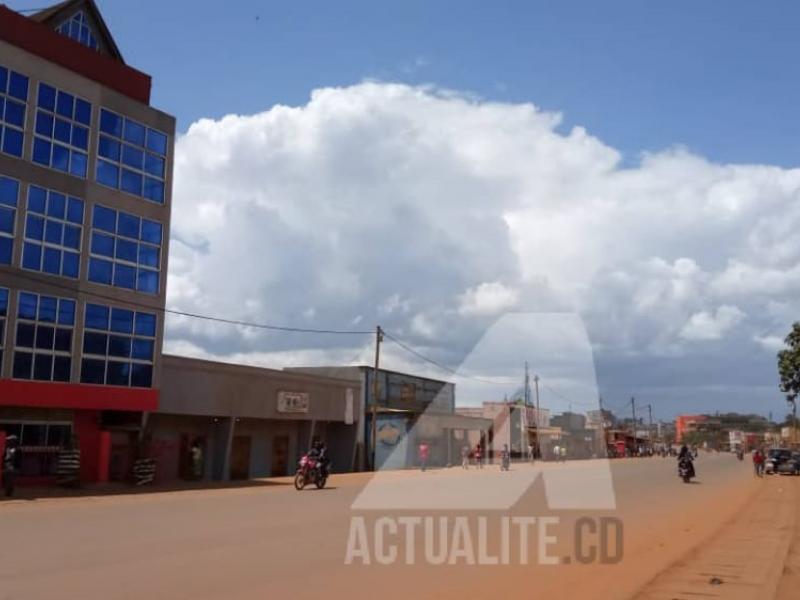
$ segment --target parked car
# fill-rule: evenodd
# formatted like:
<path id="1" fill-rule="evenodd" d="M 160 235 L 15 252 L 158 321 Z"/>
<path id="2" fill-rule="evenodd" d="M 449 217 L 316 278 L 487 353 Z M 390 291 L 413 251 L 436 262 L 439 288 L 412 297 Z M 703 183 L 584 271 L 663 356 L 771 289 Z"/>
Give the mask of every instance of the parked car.
<path id="1" fill-rule="evenodd" d="M 774 474 L 779 472 L 779 468 L 785 463 L 790 461 L 792 457 L 792 451 L 788 449 L 779 448 L 777 449 L 773 449 L 769 451 L 765 463 L 765 474 Z M 791 466 L 783 468 L 791 470 Z"/>
<path id="2" fill-rule="evenodd" d="M 778 464 L 776 470 L 778 474 L 783 474 L 796 476 L 800 475 L 800 452 L 791 452 L 789 457 Z"/>

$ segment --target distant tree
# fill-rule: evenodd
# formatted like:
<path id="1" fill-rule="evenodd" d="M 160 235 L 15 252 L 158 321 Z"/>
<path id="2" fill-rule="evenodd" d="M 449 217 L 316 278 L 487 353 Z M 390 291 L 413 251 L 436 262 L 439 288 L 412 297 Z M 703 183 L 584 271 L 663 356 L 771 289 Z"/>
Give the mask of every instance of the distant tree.
<path id="1" fill-rule="evenodd" d="M 797 396 L 800 394 L 800 322 L 795 322 L 791 331 L 785 339 L 786 348 L 778 353 L 778 367 L 781 380 L 780 388 L 781 392 L 785 393 L 787 400 L 794 410 Z"/>

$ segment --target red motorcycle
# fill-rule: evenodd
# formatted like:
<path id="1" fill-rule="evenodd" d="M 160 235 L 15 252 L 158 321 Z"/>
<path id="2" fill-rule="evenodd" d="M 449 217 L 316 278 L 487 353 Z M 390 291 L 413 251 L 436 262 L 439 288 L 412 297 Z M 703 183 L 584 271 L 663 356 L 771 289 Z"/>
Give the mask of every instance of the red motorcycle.
<path id="1" fill-rule="evenodd" d="M 304 455 L 300 461 L 295 475 L 294 482 L 295 487 L 298 491 L 303 489 L 311 483 L 315 484 L 318 490 L 325 487 L 327 480 L 327 474 L 317 458 Z"/>

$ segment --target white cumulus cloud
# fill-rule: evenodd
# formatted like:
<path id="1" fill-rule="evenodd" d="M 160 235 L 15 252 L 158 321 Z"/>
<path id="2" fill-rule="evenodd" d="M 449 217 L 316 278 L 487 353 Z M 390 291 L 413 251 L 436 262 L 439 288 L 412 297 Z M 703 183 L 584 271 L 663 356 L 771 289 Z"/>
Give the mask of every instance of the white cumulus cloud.
<path id="1" fill-rule="evenodd" d="M 375 324 L 446 365 L 456 366 L 496 318 L 505 311 L 577 312 L 583 319 L 595 351 L 601 384 L 626 389 L 647 384 L 652 398 L 673 398 L 675 382 L 703 364 L 697 385 L 731 384 L 731 371 L 758 378 L 741 382 L 744 389 L 762 390 L 774 385 L 774 355 L 759 336 L 782 334 L 800 311 L 800 170 L 763 165 L 722 165 L 678 147 L 645 154 L 634 167 L 622 167 L 620 152 L 580 127 L 565 128 L 561 115 L 542 111 L 533 105 L 483 101 L 470 95 L 436 88 L 370 82 L 348 87 L 317 89 L 304 106 L 273 106 L 258 114 L 199 120 L 177 141 L 168 308 L 246 321 L 322 329 L 374 330 Z M 299 357 L 347 363 L 370 336 L 304 335 L 234 327 L 212 322 L 170 316 L 166 335 L 171 349 L 193 348 L 216 357 Z"/>

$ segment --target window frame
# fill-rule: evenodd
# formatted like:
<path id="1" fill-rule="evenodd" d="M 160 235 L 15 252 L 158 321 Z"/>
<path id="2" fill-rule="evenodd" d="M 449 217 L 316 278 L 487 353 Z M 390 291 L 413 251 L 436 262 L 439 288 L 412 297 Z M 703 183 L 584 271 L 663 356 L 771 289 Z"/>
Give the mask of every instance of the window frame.
<path id="1" fill-rule="evenodd" d="M 88 385 L 100 385 L 141 389 L 152 389 L 156 360 L 156 342 L 159 330 L 159 318 L 158 313 L 93 302 L 86 302 L 84 306 L 84 323 L 80 359 L 80 383 Z M 84 374 L 87 361 L 103 362 L 103 383 L 88 381 Z M 127 365 L 127 384 L 109 383 L 111 371 L 111 363 L 118 363 Z M 131 317 L 131 328 L 130 333 L 113 329 L 115 311 L 130 313 Z M 149 385 L 143 386 L 133 385 L 134 364 L 150 368 L 150 378 Z M 86 350 L 87 340 L 87 335 L 105 336 L 105 355 Z M 129 341 L 130 350 L 128 357 L 111 354 L 111 346 L 113 337 L 122 338 Z M 134 358 L 134 348 L 137 341 L 152 344 L 152 352 L 150 360 Z M 90 323 L 89 311 L 98 308 L 107 313 L 105 317 L 106 329 L 101 329 Z M 139 321 L 140 315 L 153 318 L 153 335 L 137 333 L 137 325 Z"/>
<path id="2" fill-rule="evenodd" d="M 0 260 L 0 265 L 4 265 L 11 266 L 15 265 L 15 255 L 14 257 L 15 242 L 18 232 L 18 225 L 17 221 L 20 210 L 19 204 L 21 184 L 20 180 L 0 174 L 0 187 L 1 189 L 4 181 L 10 181 L 16 188 L 16 198 L 13 206 L 4 202 L 0 198 L 0 211 L 11 212 L 11 220 L 12 230 L 10 234 L 0 230 L 0 240 L 10 240 L 11 248 L 10 258 L 8 263 Z"/>
<path id="3" fill-rule="evenodd" d="M 98 132 L 97 141 L 94 181 L 100 185 L 152 203 L 163 206 L 167 205 L 167 177 L 170 157 L 169 153 L 170 135 L 165 132 L 100 105 L 98 112 L 97 127 Z M 141 193 L 135 193 L 123 188 L 123 169 L 142 178 L 141 187 Z M 144 129 L 144 143 L 140 144 L 125 139 L 125 132 L 126 126 L 129 122 Z M 124 161 L 123 156 L 126 146 L 142 154 L 142 164 L 141 168 L 130 165 Z M 163 172 L 160 177 L 148 172 L 146 167 L 148 154 L 163 160 Z M 164 137 L 164 155 L 149 148 L 147 141 L 151 131 Z M 103 130 L 104 112 L 109 114 L 120 121 L 120 135 Z M 161 185 L 162 199 L 158 200 L 149 197 L 145 192 L 148 177 Z M 116 169 L 116 184 L 112 186 L 101 180 L 100 171 L 106 166 L 110 166 Z M 118 146 L 118 158 L 110 158 L 101 151 L 101 145 L 109 141 Z"/>
<path id="4" fill-rule="evenodd" d="M 100 44 L 90 23 L 83 10 L 80 10 L 64 21 L 55 30 L 62 35 L 84 46 L 96 51 L 100 52 Z M 88 38 L 87 42 L 82 42 L 80 33 L 85 28 L 88 33 Z M 72 35 L 71 30 L 73 23 L 76 24 L 79 29 L 77 38 Z M 66 25 L 67 31 L 63 30 Z M 93 45 L 88 42 L 95 42 Z"/>
<path id="5" fill-rule="evenodd" d="M 91 211 L 90 232 L 88 238 L 88 262 L 86 278 L 92 284 L 106 286 L 157 297 L 161 292 L 162 284 L 162 273 L 164 261 L 164 223 L 138 215 L 99 204 L 94 204 Z M 111 272 L 110 283 L 92 279 L 92 266 L 96 260 L 111 264 Z M 106 210 L 114 213 L 114 232 L 99 228 L 95 224 L 95 213 L 99 210 Z M 139 220 L 138 237 L 134 238 L 119 233 L 121 216 Z M 115 283 L 118 266 L 134 269 L 134 288 L 129 288 Z M 158 224 L 161 229 L 160 241 L 158 245 L 143 239 L 144 223 L 146 221 Z M 112 256 L 101 254 L 94 251 L 94 245 L 95 235 L 104 236 L 113 239 Z M 136 260 L 132 261 L 117 256 L 117 248 L 120 240 L 136 245 Z M 139 271 L 155 274 L 157 283 L 155 291 L 139 289 Z M 141 247 L 156 249 L 158 253 L 158 264 L 155 268 L 140 262 Z"/>
<path id="6" fill-rule="evenodd" d="M 21 160 L 25 158 L 25 136 L 29 104 L 31 81 L 30 77 L 16 70 L 6 66 L 0 63 L 0 78 L 5 77 L 5 80 L 0 79 L 0 152 L 7 155 Z M 21 126 L 5 121 L 5 115 L 6 107 L 9 101 L 18 104 L 22 104 L 22 124 Z M 6 128 L 10 128 L 21 136 L 20 155 L 6 151 Z M 21 98 L 16 95 L 11 95 L 11 84 L 12 76 L 16 76 L 25 80 L 25 98 Z"/>
<path id="7" fill-rule="evenodd" d="M 84 97 L 40 80 L 36 89 L 36 97 L 31 156 L 31 163 L 84 180 L 89 180 L 89 160 L 91 152 L 91 139 L 94 111 L 94 105 Z M 58 113 L 58 99 L 60 94 L 65 94 L 72 97 L 72 116 L 66 117 Z M 53 89 L 55 96 L 53 110 L 39 105 L 39 99 L 43 86 Z M 56 146 L 67 150 L 68 154 L 67 169 L 63 170 L 54 166 L 54 151 Z M 57 120 L 68 121 L 70 128 L 70 142 L 64 142 L 56 137 L 56 130 Z M 39 140 L 49 145 L 49 164 L 44 164 L 36 159 L 37 144 Z M 76 119 L 77 99 L 89 105 L 89 120 L 88 124 Z M 85 157 L 85 171 L 82 175 L 74 173 L 72 167 L 73 155 L 77 152 Z M 39 132 L 39 122 L 40 114 L 53 120 L 52 129 L 49 137 Z M 74 133 L 76 126 L 86 130 L 86 148 L 81 148 L 73 143 Z"/>
<path id="8" fill-rule="evenodd" d="M 86 217 L 86 202 L 81 198 L 58 191 L 29 183 L 26 202 L 22 236 L 23 248 L 20 266 L 23 270 L 40 273 L 46 275 L 65 278 L 75 281 L 81 280 L 81 254 L 85 238 L 84 231 L 84 225 Z M 64 218 L 49 216 L 50 201 L 53 194 L 61 195 L 65 198 Z M 59 273 L 53 273 L 44 269 L 45 261 L 45 248 L 59 252 Z M 39 260 L 39 269 L 34 269 L 25 265 L 26 250 L 29 244 L 37 246 L 41 249 Z M 31 208 L 31 193 L 35 190 L 41 190 L 46 194 L 44 213 L 33 212 Z M 28 225 L 30 217 L 39 219 L 43 221 L 42 240 L 28 236 Z M 60 244 L 47 241 L 47 222 L 54 222 L 62 228 Z M 75 277 L 64 273 L 64 254 L 73 255 L 77 260 L 77 272 Z M 66 227 L 74 227 L 78 229 L 78 248 L 73 248 L 65 245 Z M 81 219 L 80 223 L 69 220 L 70 202 L 74 200 L 81 203 Z"/>
<path id="9" fill-rule="evenodd" d="M 11 290 L 8 288 L 0 287 L 0 296 L 5 295 L 5 313 L 0 309 L 0 374 L 2 370 L 7 350 L 8 350 L 6 342 L 9 318 L 8 313 L 10 307 L 11 295 Z"/>
<path id="10" fill-rule="evenodd" d="M 72 373 L 76 332 L 76 322 L 78 303 L 75 299 L 32 292 L 25 290 L 17 290 L 17 313 L 14 334 L 14 350 L 12 362 L 12 379 L 22 381 L 39 381 L 57 383 L 68 383 L 72 381 Z M 50 372 L 49 379 L 36 378 L 36 358 L 39 354 L 51 357 Z M 41 304 L 42 298 L 56 300 L 55 313 L 55 318 L 52 322 L 41 319 Z M 53 328 L 53 339 L 49 349 L 38 348 L 39 327 Z M 17 354 L 25 354 L 30 356 L 29 377 L 19 377 L 17 371 Z M 33 341 L 31 347 L 18 345 L 20 326 L 33 326 Z M 22 315 L 24 295 L 34 296 L 36 300 L 36 316 L 32 318 Z M 57 358 L 68 359 L 68 379 L 55 379 Z M 70 335 L 69 350 L 57 350 L 57 342 L 59 329 L 69 331 Z M 60 322 L 62 311 L 62 302 L 72 303 L 71 323 L 64 324 Z"/>

